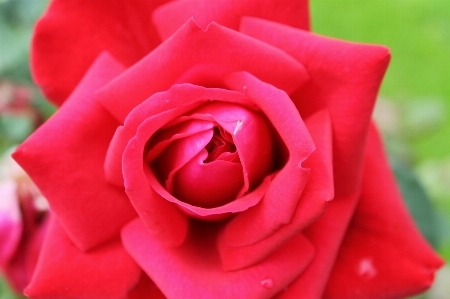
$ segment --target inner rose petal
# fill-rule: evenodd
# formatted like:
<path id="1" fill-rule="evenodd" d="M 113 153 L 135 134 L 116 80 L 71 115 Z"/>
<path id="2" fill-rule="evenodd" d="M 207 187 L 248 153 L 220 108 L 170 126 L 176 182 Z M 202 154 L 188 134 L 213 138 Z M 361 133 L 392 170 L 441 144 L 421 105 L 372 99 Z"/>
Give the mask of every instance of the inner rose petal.
<path id="1" fill-rule="evenodd" d="M 242 164 L 218 160 L 205 163 L 206 157 L 208 157 L 208 151 L 202 150 L 199 154 L 176 173 L 174 177 L 173 187 L 173 195 L 178 199 L 196 206 L 207 208 L 211 208 L 221 206 L 235 199 L 244 184 Z"/>
<path id="2" fill-rule="evenodd" d="M 236 151 L 236 147 L 232 141 L 228 136 L 230 135 L 227 131 L 221 130 L 217 127 L 214 127 L 214 133 L 213 137 L 210 142 L 205 148 L 208 153 L 208 157 L 203 161 L 206 163 L 221 159 L 223 157 L 228 157 L 232 155 L 232 154 L 237 155 Z M 223 135 L 229 135 L 226 137 Z"/>

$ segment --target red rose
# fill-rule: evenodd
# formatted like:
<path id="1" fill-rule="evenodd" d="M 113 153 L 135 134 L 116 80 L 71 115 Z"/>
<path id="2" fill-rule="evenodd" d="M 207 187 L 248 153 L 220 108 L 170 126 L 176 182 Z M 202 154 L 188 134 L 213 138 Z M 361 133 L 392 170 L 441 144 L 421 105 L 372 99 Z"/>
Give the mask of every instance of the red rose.
<path id="1" fill-rule="evenodd" d="M 50 99 L 62 105 L 56 114 L 18 149 L 14 157 L 27 170 L 49 201 L 55 213 L 33 279 L 25 292 L 32 298 L 397 298 L 423 291 L 430 285 L 435 271 L 442 263 L 418 232 L 402 201 L 385 157 L 380 139 L 370 119 L 378 88 L 389 60 L 389 50 L 380 46 L 355 44 L 321 37 L 308 32 L 308 14 L 306 1 L 174 1 L 79 1 L 55 0 L 36 27 L 32 58 L 35 78 Z"/>

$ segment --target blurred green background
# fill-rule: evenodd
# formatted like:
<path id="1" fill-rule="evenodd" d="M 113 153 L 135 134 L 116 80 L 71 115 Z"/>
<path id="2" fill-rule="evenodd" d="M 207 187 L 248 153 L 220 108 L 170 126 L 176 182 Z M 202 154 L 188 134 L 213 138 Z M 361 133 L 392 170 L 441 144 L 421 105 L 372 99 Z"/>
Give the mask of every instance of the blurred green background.
<path id="1" fill-rule="evenodd" d="M 375 113 L 376 118 L 385 138 L 393 167 L 408 205 L 420 228 L 430 242 L 446 260 L 450 262 L 450 0 L 310 0 L 311 7 L 313 31 L 319 34 L 351 41 L 386 45 L 392 50 L 392 60 L 382 86 Z M 32 84 L 28 66 L 29 42 L 34 22 L 46 7 L 48 0 L 0 0 L 0 82 L 10 82 L 24 84 L 33 88 L 35 107 L 48 117 L 55 109 L 46 102 Z M 2 115 L 0 119 L 0 153 L 13 144 L 21 142 L 31 131 L 32 127 L 25 118 Z M 448 298 L 449 286 L 448 269 L 440 273 L 436 288 L 422 297 L 439 299 Z M 5 283 L 0 280 L 0 299 L 14 298 Z"/>

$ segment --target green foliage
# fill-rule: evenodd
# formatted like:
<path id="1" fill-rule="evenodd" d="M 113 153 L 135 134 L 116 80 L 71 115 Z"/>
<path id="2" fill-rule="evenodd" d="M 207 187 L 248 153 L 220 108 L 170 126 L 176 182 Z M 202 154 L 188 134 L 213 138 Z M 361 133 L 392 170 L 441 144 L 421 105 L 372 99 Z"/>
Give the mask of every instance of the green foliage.
<path id="1" fill-rule="evenodd" d="M 24 297 L 18 296 L 17 296 L 13 293 L 12 292 L 6 284 L 5 282 L 0 279 L 0 299 L 19 299 Z"/>
<path id="2" fill-rule="evenodd" d="M 437 214 L 428 198 L 427 194 L 415 175 L 412 169 L 400 160 L 392 157 L 390 162 L 403 196 L 411 214 L 415 220 L 418 227 L 431 245 L 436 248 L 438 246 L 440 238 L 440 228 L 438 224 L 438 219 Z"/>
<path id="3" fill-rule="evenodd" d="M 0 76 L 11 78 L 21 81 L 26 81 L 31 82 L 29 70 L 29 45 L 32 31 L 32 27 L 38 17 L 47 5 L 47 1 L 39 0 L 0 0 Z"/>

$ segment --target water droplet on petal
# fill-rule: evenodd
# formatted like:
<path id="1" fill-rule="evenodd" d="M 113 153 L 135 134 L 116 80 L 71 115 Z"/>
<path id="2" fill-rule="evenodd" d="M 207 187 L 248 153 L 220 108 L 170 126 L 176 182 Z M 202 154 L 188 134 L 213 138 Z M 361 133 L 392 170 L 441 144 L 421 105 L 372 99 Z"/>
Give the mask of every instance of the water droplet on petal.
<path id="1" fill-rule="evenodd" d="M 267 278 L 261 281 L 261 285 L 265 288 L 270 289 L 274 286 L 273 280 L 271 278 Z"/>
<path id="2" fill-rule="evenodd" d="M 365 258 L 367 259 L 362 259 L 359 264 L 358 271 L 358 275 L 364 277 L 368 279 L 370 279 L 376 276 L 377 274 L 377 270 L 374 265 L 372 260 L 369 258 Z"/>
<path id="3" fill-rule="evenodd" d="M 239 120 L 238 120 L 234 131 L 233 134 L 233 135 L 237 135 L 236 134 L 241 127 L 243 123 L 243 121 Z"/>
<path id="4" fill-rule="evenodd" d="M 247 90 L 247 86 L 244 85 L 242 88 L 245 92 Z"/>

